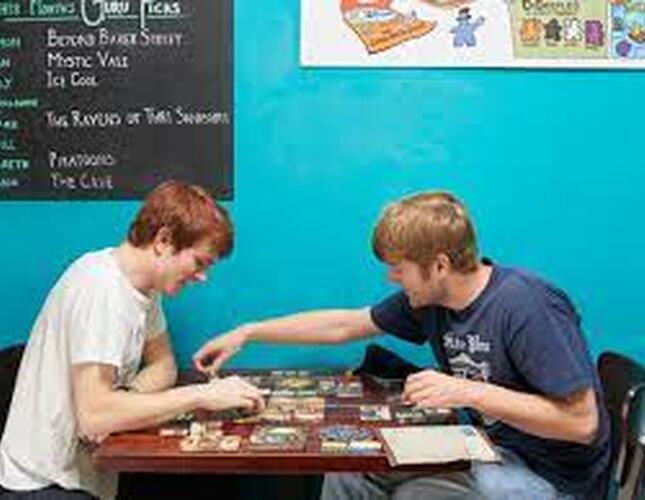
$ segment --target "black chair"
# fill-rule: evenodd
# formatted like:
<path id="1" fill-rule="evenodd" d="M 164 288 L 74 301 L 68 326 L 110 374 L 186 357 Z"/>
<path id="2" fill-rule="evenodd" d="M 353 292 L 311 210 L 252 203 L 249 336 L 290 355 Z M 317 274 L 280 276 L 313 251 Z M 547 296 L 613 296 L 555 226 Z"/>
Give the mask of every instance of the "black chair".
<path id="1" fill-rule="evenodd" d="M 645 451 L 645 383 L 634 389 L 630 405 L 627 411 L 625 444 L 618 457 L 617 463 L 620 467 L 622 482 L 618 485 L 617 500 L 631 500 L 636 499 L 641 500 L 645 499 L 645 461 L 644 457 Z"/>
<path id="2" fill-rule="evenodd" d="M 644 435 L 645 403 L 645 367 L 637 362 L 623 355 L 611 352 L 601 353 L 598 362 L 598 369 L 611 424 L 612 465 L 608 497 L 620 500 L 643 500 L 643 493 L 638 494 L 639 483 L 642 479 L 643 469 L 643 445 L 638 441 Z"/>
<path id="3" fill-rule="evenodd" d="M 25 346 L 24 344 L 18 344 L 6 348 L 0 351 L 0 438 L 3 433 L 12 397 L 16 379 Z"/>

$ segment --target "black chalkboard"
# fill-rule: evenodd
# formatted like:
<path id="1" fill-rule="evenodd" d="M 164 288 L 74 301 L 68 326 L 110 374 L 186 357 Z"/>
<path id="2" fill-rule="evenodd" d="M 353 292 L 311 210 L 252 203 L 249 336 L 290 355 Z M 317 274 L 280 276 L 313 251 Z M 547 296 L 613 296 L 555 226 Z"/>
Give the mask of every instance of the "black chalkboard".
<path id="1" fill-rule="evenodd" d="M 172 178 L 202 185 L 220 199 L 232 199 L 233 124 L 232 95 L 232 0 L 1 0 L 0 5 L 0 199 L 133 199 L 142 197 L 163 180 Z"/>

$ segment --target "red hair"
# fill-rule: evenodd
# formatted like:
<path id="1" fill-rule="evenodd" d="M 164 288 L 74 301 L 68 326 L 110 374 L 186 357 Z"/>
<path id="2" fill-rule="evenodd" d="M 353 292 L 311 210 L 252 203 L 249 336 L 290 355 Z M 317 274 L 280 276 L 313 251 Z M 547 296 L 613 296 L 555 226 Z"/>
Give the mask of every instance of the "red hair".
<path id="1" fill-rule="evenodd" d="M 226 209 L 218 205 L 202 187 L 172 180 L 163 183 L 154 189 L 146 198 L 128 232 L 128 240 L 134 247 L 145 247 L 152 243 L 155 237 L 162 228 L 167 229 L 172 244 L 177 252 L 205 240 L 209 242 L 212 250 L 220 258 L 229 255 L 233 247 L 233 226 Z"/>

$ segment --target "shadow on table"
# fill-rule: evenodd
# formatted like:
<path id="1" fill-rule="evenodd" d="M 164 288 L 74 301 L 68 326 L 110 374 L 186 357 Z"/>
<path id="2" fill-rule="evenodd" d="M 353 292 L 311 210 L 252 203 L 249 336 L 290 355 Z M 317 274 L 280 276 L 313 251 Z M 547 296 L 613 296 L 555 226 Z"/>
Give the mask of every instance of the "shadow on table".
<path id="1" fill-rule="evenodd" d="M 162 498 L 200 500 L 253 500 L 257 499 L 268 500 L 318 500 L 322 483 L 322 476 L 310 475 L 248 475 L 168 474 L 120 473 L 118 500 L 142 500 Z"/>

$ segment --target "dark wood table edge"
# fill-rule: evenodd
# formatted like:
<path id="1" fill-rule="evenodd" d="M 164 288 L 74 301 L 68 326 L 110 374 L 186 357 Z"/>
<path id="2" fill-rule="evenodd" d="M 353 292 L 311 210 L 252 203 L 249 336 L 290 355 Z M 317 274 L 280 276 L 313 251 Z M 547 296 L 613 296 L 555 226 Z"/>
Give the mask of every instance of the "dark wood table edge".
<path id="1" fill-rule="evenodd" d="M 425 464 L 391 467 L 386 457 L 341 455 L 342 465 L 335 465 L 335 457 L 326 455 L 296 454 L 288 457 L 284 455 L 256 454 L 252 457 L 236 454 L 201 455 L 196 461 L 194 455 L 150 456 L 103 456 L 99 453 L 94 455 L 94 462 L 99 470 L 118 472 L 166 473 L 185 474 L 282 474 L 286 475 L 323 474 L 329 472 L 416 472 L 429 474 L 467 470 L 470 466 L 470 461 L 456 461 L 438 464 Z M 275 464 L 278 457 L 280 464 Z"/>

